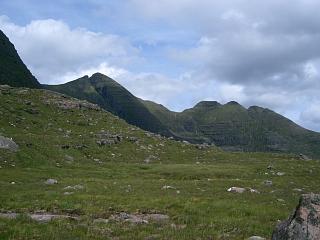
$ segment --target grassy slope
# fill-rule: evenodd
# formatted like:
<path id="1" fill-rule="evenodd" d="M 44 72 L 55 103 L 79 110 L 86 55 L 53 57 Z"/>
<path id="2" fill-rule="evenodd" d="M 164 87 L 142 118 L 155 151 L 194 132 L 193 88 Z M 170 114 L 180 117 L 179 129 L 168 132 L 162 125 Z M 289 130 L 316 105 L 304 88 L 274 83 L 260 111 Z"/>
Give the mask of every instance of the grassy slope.
<path id="1" fill-rule="evenodd" d="M 40 88 L 40 84 L 27 68 L 20 58 L 18 54 L 13 45 L 0 29 L 0 84 L 6 84 L 11 86 L 20 87 Z"/>
<path id="2" fill-rule="evenodd" d="M 250 107 L 249 110 L 234 102 L 223 105 L 216 102 L 201 102 L 193 108 L 184 111 L 180 113 L 171 112 L 162 106 L 148 101 L 142 101 L 155 116 L 156 116 L 178 137 L 194 142 L 204 141 L 213 142 L 217 145 L 228 149 L 250 151 L 261 151 L 302 153 L 311 156 L 316 157 L 320 156 L 320 150 L 318 147 L 320 143 L 320 134 L 305 129 L 299 126 L 288 119 L 270 110 L 258 107 Z"/>
<path id="3" fill-rule="evenodd" d="M 167 135 L 169 133 L 163 124 L 156 118 L 149 111 L 139 100 L 123 87 L 112 79 L 100 73 L 96 73 L 91 77 L 86 76 L 77 80 L 60 85 L 45 85 L 44 88 L 69 95 L 80 99 L 84 99 L 97 104 L 103 108 L 124 119 L 129 123 L 143 128 L 143 129 Z"/>
<path id="4" fill-rule="evenodd" d="M 304 192 L 317 192 L 320 181 L 320 166 L 318 161 L 303 162 L 289 155 L 254 153 L 226 153 L 214 147 L 204 150 L 198 150 L 194 146 L 152 136 L 143 131 L 133 127 L 107 112 L 83 108 L 79 109 L 64 110 L 53 104 L 45 103 L 49 100 L 64 101 L 69 99 L 56 94 L 42 90 L 2 89 L 0 93 L 0 134 L 12 138 L 21 148 L 16 154 L 0 148 L 0 209 L 16 211 L 23 213 L 44 210 L 50 212 L 64 213 L 72 211 L 81 215 L 83 219 L 79 222 L 59 220 L 46 224 L 39 224 L 25 217 L 15 220 L 0 219 L 0 239 L 141 239 L 153 235 L 155 239 L 243 239 L 252 235 L 269 237 L 277 220 L 286 218 L 296 204 L 300 194 L 293 188 L 302 188 Z M 101 224 L 93 223 L 93 219 L 100 217 L 105 218 L 118 211 L 135 212 L 157 212 L 168 214 L 171 218 L 168 224 L 133 225 L 125 223 L 115 223 Z M 96 143 L 95 134 L 103 129 L 125 138 L 121 143 L 107 147 L 99 147 Z M 257 188 L 262 194 L 231 194 L 225 190 L 232 186 Z M 82 184 L 85 188 L 68 196 L 64 195 L 64 186 Z M 266 167 L 272 163 L 276 171 L 286 172 L 284 176 L 273 175 Z M 48 178 L 55 178 L 60 182 L 52 187 L 42 184 Z M 161 190 L 165 184 L 176 187 L 180 194 L 173 190 Z M 265 180 L 273 180 L 273 187 L 267 187 L 261 182 Z M 139 143 L 134 143 L 125 137 L 134 137 L 139 139 Z M 145 164 L 144 159 L 154 156 L 150 164 Z M 76 145 L 86 145 L 88 148 L 76 149 Z M 182 229 L 176 229 L 170 225 L 174 223 L 178 227 L 187 226 Z M 31 114 L 30 109 L 38 110 L 39 114 Z M 71 149 L 61 149 L 62 145 L 69 145 Z M 283 198 L 284 202 L 276 200 Z"/>

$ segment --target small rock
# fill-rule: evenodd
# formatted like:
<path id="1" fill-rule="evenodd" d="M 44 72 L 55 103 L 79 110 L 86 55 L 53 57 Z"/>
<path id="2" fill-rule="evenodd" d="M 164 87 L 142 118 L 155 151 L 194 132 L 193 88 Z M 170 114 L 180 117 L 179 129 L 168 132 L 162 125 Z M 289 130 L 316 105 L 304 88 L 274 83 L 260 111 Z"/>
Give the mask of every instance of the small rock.
<path id="1" fill-rule="evenodd" d="M 313 160 L 307 156 L 303 154 L 299 154 L 300 160 L 308 161 Z"/>
<path id="2" fill-rule="evenodd" d="M 74 159 L 75 158 L 69 155 L 65 155 L 65 159 L 68 161 L 73 161 Z"/>
<path id="3" fill-rule="evenodd" d="M 253 236 L 247 239 L 250 240 L 265 240 L 267 239 L 259 236 Z"/>
<path id="4" fill-rule="evenodd" d="M 243 193 L 247 190 L 245 188 L 237 187 L 232 187 L 226 190 L 229 192 L 236 193 Z"/>
<path id="5" fill-rule="evenodd" d="M 155 235 L 151 235 L 144 238 L 144 240 L 156 240 L 161 238 L 161 235 L 157 234 L 153 234 Z"/>
<path id="6" fill-rule="evenodd" d="M 109 220 L 107 219 L 97 218 L 99 219 L 96 219 L 92 222 L 97 224 L 101 223 L 105 224 L 109 223 Z"/>
<path id="7" fill-rule="evenodd" d="M 274 169 L 273 168 L 273 166 L 272 165 L 268 165 L 267 169 L 270 170 Z"/>
<path id="8" fill-rule="evenodd" d="M 0 137 L 0 148 L 4 149 L 8 149 L 8 150 L 16 152 L 17 151 L 19 147 L 12 139 L 1 136 Z"/>
<path id="9" fill-rule="evenodd" d="M 265 180 L 263 183 L 267 186 L 272 186 L 273 184 L 274 183 L 270 180 Z"/>
<path id="10" fill-rule="evenodd" d="M 59 182 L 55 179 L 47 179 L 45 182 L 45 184 L 49 185 L 53 185 L 58 183 Z"/>
<path id="11" fill-rule="evenodd" d="M 250 192 L 253 193 L 261 194 L 260 193 L 258 190 L 250 188 Z"/>
<path id="12" fill-rule="evenodd" d="M 286 174 L 283 172 L 277 172 L 277 176 L 282 176 Z"/>
<path id="13" fill-rule="evenodd" d="M 70 195 L 74 194 L 74 192 L 64 192 L 64 195 Z"/>
<path id="14" fill-rule="evenodd" d="M 63 189 L 65 190 L 81 190 L 85 188 L 81 185 L 76 185 L 74 186 L 68 186 Z"/>
<path id="15" fill-rule="evenodd" d="M 162 187 L 163 190 L 168 189 L 175 189 L 177 188 L 167 185 L 166 185 Z"/>
<path id="16" fill-rule="evenodd" d="M 298 188 L 294 188 L 293 191 L 300 192 L 304 191 L 303 190 Z"/>

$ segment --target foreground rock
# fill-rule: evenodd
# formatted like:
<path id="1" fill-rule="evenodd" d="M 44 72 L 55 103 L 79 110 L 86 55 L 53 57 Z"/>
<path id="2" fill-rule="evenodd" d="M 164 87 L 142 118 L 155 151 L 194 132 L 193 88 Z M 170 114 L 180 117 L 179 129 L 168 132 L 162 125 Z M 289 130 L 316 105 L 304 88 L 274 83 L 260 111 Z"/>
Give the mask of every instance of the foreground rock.
<path id="1" fill-rule="evenodd" d="M 18 146 L 13 140 L 2 136 L 0 136 L 0 148 L 5 149 L 7 149 L 13 151 L 17 151 L 19 147 Z"/>
<path id="2" fill-rule="evenodd" d="M 33 220 L 38 222 L 42 222 L 44 223 L 49 222 L 53 220 L 60 219 L 79 220 L 79 217 L 77 217 L 66 215 L 48 214 L 27 214 L 27 216 L 31 218 Z M 21 214 L 15 213 L 0 213 L 0 218 L 12 219 L 16 219 Z"/>
<path id="3" fill-rule="evenodd" d="M 320 194 L 306 194 L 301 196 L 299 203 L 296 209 L 292 215 L 289 219 L 278 224 L 272 235 L 272 240 L 316 240 L 320 239 Z"/>

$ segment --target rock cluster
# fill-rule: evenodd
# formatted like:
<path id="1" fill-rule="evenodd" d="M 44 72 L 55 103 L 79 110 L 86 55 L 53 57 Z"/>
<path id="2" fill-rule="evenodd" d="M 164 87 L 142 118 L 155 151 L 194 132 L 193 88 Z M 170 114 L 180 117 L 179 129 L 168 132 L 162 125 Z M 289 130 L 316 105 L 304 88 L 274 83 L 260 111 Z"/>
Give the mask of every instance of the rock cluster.
<path id="1" fill-rule="evenodd" d="M 117 134 L 112 134 L 103 130 L 94 136 L 97 138 L 96 143 L 101 146 L 117 144 L 121 142 L 123 139 L 123 137 L 121 135 Z"/>
<path id="2" fill-rule="evenodd" d="M 62 94 L 55 93 L 51 96 L 49 97 L 44 100 L 45 103 L 49 105 L 55 105 L 59 108 L 64 109 L 62 110 L 81 109 L 86 109 L 97 110 L 101 110 L 101 109 L 98 105 L 87 102 L 87 101 L 75 99 L 62 95 Z"/>

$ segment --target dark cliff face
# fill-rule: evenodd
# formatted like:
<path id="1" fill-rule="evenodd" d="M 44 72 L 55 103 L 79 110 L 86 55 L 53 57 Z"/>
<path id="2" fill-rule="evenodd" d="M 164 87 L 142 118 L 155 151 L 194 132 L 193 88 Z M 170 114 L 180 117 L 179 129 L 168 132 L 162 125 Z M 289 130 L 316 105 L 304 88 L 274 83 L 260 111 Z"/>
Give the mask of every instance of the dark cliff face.
<path id="1" fill-rule="evenodd" d="M 3 32 L 0 29 L 0 84 L 4 85 L 8 85 L 16 87 L 40 88 L 41 86 L 35 77 L 31 73 L 21 59 L 18 54 L 14 46 Z"/>

